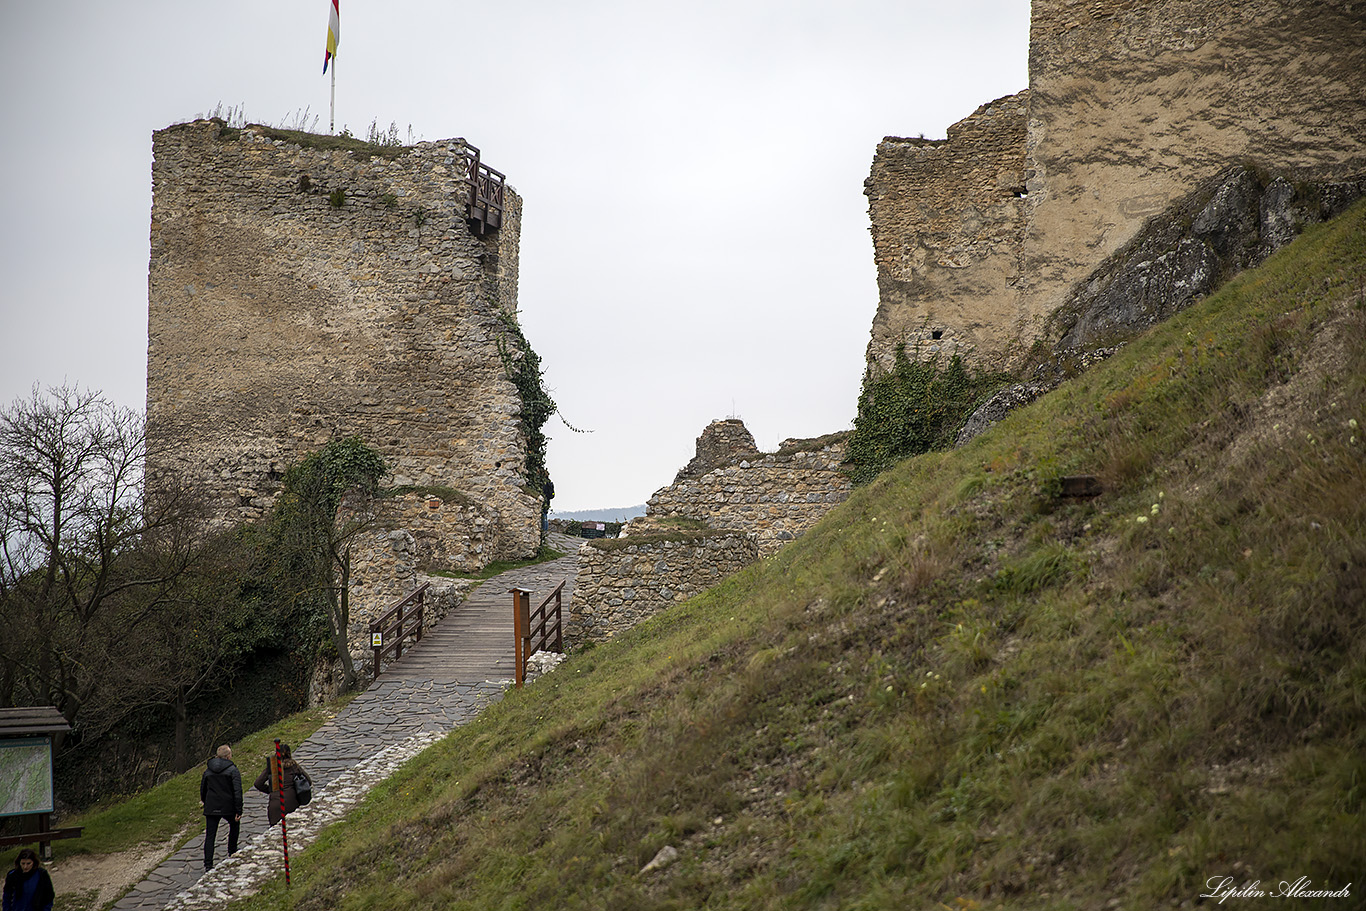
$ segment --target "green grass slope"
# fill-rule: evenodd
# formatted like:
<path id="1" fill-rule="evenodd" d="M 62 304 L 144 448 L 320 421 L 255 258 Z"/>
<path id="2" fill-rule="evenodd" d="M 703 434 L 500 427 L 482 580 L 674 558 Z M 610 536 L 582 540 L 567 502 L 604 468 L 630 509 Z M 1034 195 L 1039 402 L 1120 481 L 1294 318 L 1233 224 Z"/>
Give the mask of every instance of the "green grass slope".
<path id="1" fill-rule="evenodd" d="M 962 449 L 915 458 L 886 473 L 779 555 L 604 646 L 585 651 L 422 755 L 295 861 L 293 889 L 274 883 L 246 907 L 311 909 L 1148 908 L 1195 903 L 1213 877 L 1272 885 L 1301 878 L 1366 895 L 1366 621 L 1366 208 L 1358 206 Z M 1096 474 L 1105 493 L 1087 502 L 1056 499 L 1062 475 Z M 679 853 L 670 866 L 640 871 L 667 844 Z"/>

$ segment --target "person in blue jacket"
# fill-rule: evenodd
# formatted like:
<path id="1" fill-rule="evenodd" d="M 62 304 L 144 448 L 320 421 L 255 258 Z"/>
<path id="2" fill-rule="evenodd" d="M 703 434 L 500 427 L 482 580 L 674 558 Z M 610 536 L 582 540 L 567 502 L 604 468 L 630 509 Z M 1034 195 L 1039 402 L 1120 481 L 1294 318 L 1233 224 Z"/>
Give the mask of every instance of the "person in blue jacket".
<path id="1" fill-rule="evenodd" d="M 19 852 L 13 868 L 6 874 L 3 890 L 3 911 L 52 911 L 55 896 L 55 891 L 49 874 L 42 866 L 35 851 L 26 847 Z"/>

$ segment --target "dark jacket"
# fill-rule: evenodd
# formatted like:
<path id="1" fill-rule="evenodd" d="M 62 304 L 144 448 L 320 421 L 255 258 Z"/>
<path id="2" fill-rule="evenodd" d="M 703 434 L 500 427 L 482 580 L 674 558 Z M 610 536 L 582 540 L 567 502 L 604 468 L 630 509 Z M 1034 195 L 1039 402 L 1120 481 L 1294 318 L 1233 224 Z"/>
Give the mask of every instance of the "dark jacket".
<path id="1" fill-rule="evenodd" d="M 201 779 L 201 798 L 204 816 L 237 817 L 243 813 L 243 787 L 240 772 L 232 761 L 215 756 L 208 760 L 207 767 Z"/>
<path id="2" fill-rule="evenodd" d="M 294 811 L 299 806 L 293 783 L 295 773 L 303 774 L 311 783 L 311 779 L 298 763 L 291 758 L 283 760 L 283 815 L 281 811 L 281 801 L 279 795 L 274 793 L 275 783 L 272 773 L 272 760 L 268 759 L 264 770 L 255 781 L 253 787 L 257 790 L 271 795 L 268 804 L 268 820 L 271 825 L 277 824 L 282 816 Z"/>
<path id="3" fill-rule="evenodd" d="M 32 878 L 38 877 L 32 903 L 26 907 L 32 911 L 51 911 L 55 897 L 55 892 L 48 871 L 41 867 L 36 867 L 26 875 L 18 868 L 11 869 L 6 875 L 3 890 L 3 911 L 14 911 L 22 907 L 20 903 L 26 882 Z"/>

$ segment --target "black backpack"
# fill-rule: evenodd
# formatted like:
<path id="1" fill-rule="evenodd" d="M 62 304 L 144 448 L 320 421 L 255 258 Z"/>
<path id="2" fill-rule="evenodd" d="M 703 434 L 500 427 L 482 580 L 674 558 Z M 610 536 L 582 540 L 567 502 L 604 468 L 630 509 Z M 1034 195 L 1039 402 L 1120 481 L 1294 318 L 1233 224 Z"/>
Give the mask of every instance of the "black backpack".
<path id="1" fill-rule="evenodd" d="M 294 773 L 293 784 L 298 805 L 302 806 L 307 804 L 311 801 L 312 793 L 312 787 L 311 782 L 307 775 L 301 771 Z"/>

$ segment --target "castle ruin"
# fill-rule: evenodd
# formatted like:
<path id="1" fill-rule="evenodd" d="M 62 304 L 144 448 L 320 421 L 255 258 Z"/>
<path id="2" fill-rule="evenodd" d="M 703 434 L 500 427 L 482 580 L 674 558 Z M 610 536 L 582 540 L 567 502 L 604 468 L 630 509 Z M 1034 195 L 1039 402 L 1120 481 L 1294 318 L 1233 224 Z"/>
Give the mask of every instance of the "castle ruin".
<path id="1" fill-rule="evenodd" d="M 521 201 L 496 172 L 478 166 L 477 151 L 460 139 L 387 149 L 356 143 L 356 149 L 314 147 L 317 138 L 201 119 L 155 132 L 149 285 L 147 412 L 150 478 L 170 474 L 203 487 L 217 523 L 258 520 L 274 501 L 285 469 L 332 440 L 355 436 L 382 453 L 393 471 L 386 484 L 454 490 L 477 504 L 467 536 L 478 545 L 460 548 L 462 566 L 530 556 L 539 548 L 540 493 L 526 488 L 527 438 L 519 422 L 522 402 L 504 367 L 503 351 L 520 343 L 511 328 L 516 311 Z M 498 184 L 480 188 L 500 198 L 469 195 L 472 182 L 495 178 Z"/>
<path id="2" fill-rule="evenodd" d="M 1338 181 L 1366 171 L 1366 4 L 1355 0 L 1084 0 L 1032 0 L 1028 90 L 987 103 L 936 140 L 888 137 L 879 144 L 866 184 L 880 300 L 867 352 L 868 366 L 888 369 L 900 344 L 914 360 L 959 354 L 990 368 L 1015 367 L 1078 282 L 1135 236 L 1147 220 L 1233 162 L 1247 162 L 1307 181 Z"/>

